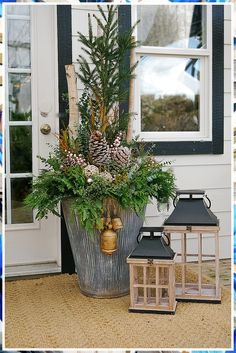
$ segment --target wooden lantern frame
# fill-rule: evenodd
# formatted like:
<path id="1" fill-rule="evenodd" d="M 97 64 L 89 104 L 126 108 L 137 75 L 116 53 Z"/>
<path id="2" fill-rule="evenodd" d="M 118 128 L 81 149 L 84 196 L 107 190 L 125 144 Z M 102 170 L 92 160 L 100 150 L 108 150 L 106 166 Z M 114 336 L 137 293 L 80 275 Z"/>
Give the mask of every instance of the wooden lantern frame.
<path id="1" fill-rule="evenodd" d="M 127 262 L 129 264 L 130 274 L 130 303 L 129 312 L 143 312 L 167 314 L 174 314 L 176 309 L 177 302 L 175 296 L 175 260 L 177 255 L 176 253 L 173 259 L 150 259 L 132 258 L 128 257 Z M 150 269 L 155 272 L 154 283 L 152 278 L 152 283 L 150 283 Z M 169 294 L 166 298 L 161 298 L 159 292 L 163 290 Z M 140 288 L 143 292 L 143 297 L 141 297 L 137 294 Z M 143 278 L 142 283 L 139 283 L 139 276 Z M 168 276 L 165 275 L 165 269 L 168 269 Z M 164 277 L 160 276 L 161 272 L 164 272 Z M 138 268 L 142 272 L 142 274 L 138 273 Z M 160 282 L 162 277 L 164 284 Z M 155 292 L 155 296 L 151 295 Z"/>
<path id="2" fill-rule="evenodd" d="M 180 258 L 180 262 L 176 262 L 181 266 L 182 278 L 181 283 L 176 283 L 176 299 L 183 301 L 194 301 L 220 303 L 221 301 L 220 277 L 219 268 L 219 226 L 164 226 L 164 231 L 171 243 L 172 235 L 180 235 L 181 245 L 181 252 L 177 254 L 177 258 Z M 204 265 L 204 260 L 206 258 L 214 260 L 215 266 L 215 283 L 203 283 L 202 269 Z M 214 239 L 215 247 L 215 255 L 203 253 L 203 239 L 204 235 L 210 236 Z M 195 254 L 189 254 L 187 251 L 187 246 L 188 236 L 192 234 L 197 235 L 198 241 L 198 252 Z M 186 283 L 186 267 L 190 265 L 190 264 L 198 269 L 197 273 L 198 280 L 194 283 Z M 197 257 L 199 259 L 195 264 L 187 261 L 187 256 Z"/>

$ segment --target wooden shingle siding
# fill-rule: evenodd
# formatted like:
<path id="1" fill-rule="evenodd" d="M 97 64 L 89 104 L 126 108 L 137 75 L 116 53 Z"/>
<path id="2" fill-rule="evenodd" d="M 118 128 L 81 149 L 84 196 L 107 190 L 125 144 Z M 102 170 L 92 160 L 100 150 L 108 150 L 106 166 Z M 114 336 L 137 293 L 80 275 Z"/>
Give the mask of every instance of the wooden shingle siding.
<path id="1" fill-rule="evenodd" d="M 233 201 L 231 198 L 231 159 L 232 137 L 231 129 L 232 115 L 232 84 L 231 80 L 232 70 L 232 12 L 230 4 L 226 4 L 224 12 L 224 23 L 225 27 L 224 36 L 224 153 L 217 155 L 210 154 L 200 155 L 172 155 L 161 157 L 158 160 L 167 160 L 172 161 L 172 166 L 176 179 L 176 187 L 180 189 L 204 189 L 212 202 L 212 210 L 220 220 L 220 254 L 221 258 L 229 258 L 231 255 L 231 206 Z M 87 15 L 89 11 L 97 14 L 96 5 L 80 6 L 72 5 L 72 54 L 73 62 L 76 66 L 77 72 L 79 69 L 77 62 L 78 54 L 82 52 L 78 39 L 77 31 L 87 31 Z M 172 210 L 159 212 L 157 210 L 156 205 L 148 205 L 146 213 L 145 225 L 159 226 Z M 82 85 L 78 81 L 78 96 L 80 97 L 83 91 Z M 194 242 L 190 246 L 195 247 Z"/>

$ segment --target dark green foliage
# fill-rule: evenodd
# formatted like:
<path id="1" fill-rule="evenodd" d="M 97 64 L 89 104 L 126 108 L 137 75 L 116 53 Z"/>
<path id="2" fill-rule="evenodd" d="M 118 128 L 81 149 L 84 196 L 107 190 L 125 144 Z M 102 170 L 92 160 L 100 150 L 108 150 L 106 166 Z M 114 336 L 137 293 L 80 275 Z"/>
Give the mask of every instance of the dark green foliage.
<path id="1" fill-rule="evenodd" d="M 129 166 L 121 169 L 118 174 L 114 175 L 114 182 L 107 182 L 100 174 L 93 176 L 92 183 L 88 183 L 83 170 L 80 166 L 74 166 L 62 171 L 59 167 L 59 161 L 51 156 L 45 162 L 49 170 L 45 171 L 34 181 L 32 193 L 27 197 L 26 202 L 27 206 L 37 209 L 37 219 L 47 217 L 48 212 L 58 215 L 58 202 L 68 197 L 73 197 L 75 201 L 74 206 L 80 217 L 81 223 L 91 234 L 96 229 L 101 229 L 101 218 L 103 214 L 103 205 L 105 200 L 109 198 L 114 199 L 124 208 L 132 209 L 139 214 L 142 214 L 150 198 L 155 198 L 161 203 L 167 203 L 174 193 L 174 177 L 172 171 L 163 165 L 156 162 L 150 156 L 144 156 L 138 160 L 133 159 Z"/>

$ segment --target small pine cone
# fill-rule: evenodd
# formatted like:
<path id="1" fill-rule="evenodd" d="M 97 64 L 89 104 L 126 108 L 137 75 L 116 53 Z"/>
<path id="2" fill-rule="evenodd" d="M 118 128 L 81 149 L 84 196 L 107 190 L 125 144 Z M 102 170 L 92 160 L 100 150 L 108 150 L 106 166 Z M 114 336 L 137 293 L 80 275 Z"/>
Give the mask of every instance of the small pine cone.
<path id="1" fill-rule="evenodd" d="M 113 177 L 109 172 L 105 171 L 103 173 L 102 171 L 99 175 L 105 180 L 109 182 L 112 182 L 113 181 Z"/>
<path id="2" fill-rule="evenodd" d="M 127 147 L 122 146 L 115 149 L 113 149 L 111 153 L 111 157 L 114 162 L 120 167 L 123 167 L 129 163 L 131 155 L 131 150 Z"/>
<path id="3" fill-rule="evenodd" d="M 106 140 L 99 131 L 95 131 L 91 136 L 90 138 L 89 145 L 89 151 L 91 159 L 93 164 L 97 166 L 101 166 L 105 164 L 109 161 L 110 157 L 109 145 L 107 144 Z"/>
<path id="4" fill-rule="evenodd" d="M 96 174 L 99 174 L 99 169 L 94 165 L 87 165 L 84 169 L 85 176 L 88 178 Z"/>

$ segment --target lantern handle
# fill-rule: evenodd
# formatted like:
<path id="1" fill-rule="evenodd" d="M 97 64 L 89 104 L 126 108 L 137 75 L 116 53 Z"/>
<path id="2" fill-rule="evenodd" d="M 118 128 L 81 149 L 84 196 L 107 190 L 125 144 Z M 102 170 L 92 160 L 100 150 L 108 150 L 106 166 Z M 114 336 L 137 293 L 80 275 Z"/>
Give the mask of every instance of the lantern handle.
<path id="1" fill-rule="evenodd" d="M 170 246 L 170 240 L 168 236 L 163 232 L 161 235 L 162 235 L 162 238 L 161 238 L 164 242 L 166 246 Z"/>
<path id="2" fill-rule="evenodd" d="M 161 233 L 163 232 L 163 227 L 141 227 L 138 234 L 136 240 L 137 238 L 137 243 L 139 243 L 141 239 L 140 240 L 140 235 L 144 232 L 149 232 L 151 237 L 154 237 L 154 233 L 156 232 Z"/>
<path id="3" fill-rule="evenodd" d="M 207 200 L 209 204 L 208 204 L 207 208 L 210 209 L 211 207 L 211 201 L 206 194 L 204 196 Z"/>
<path id="4" fill-rule="evenodd" d="M 141 238 L 140 240 L 141 233 L 142 235 L 141 231 L 142 230 L 140 230 L 137 236 L 137 242 L 139 245 Z"/>
<path id="5" fill-rule="evenodd" d="M 176 200 L 178 199 L 178 195 L 177 194 L 173 200 L 173 205 L 175 209 L 176 206 Z"/>

